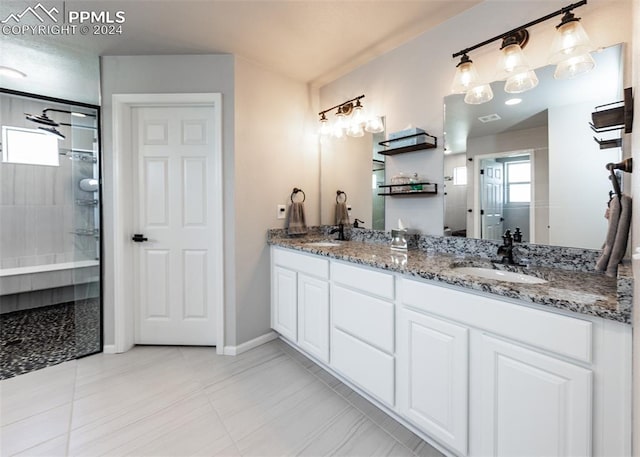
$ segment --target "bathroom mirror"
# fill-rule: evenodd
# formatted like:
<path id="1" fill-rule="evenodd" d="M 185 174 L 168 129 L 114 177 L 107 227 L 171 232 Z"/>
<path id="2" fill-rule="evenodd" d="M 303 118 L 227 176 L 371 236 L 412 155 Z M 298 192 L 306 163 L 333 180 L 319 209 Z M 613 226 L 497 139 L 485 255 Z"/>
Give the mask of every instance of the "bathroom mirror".
<path id="1" fill-rule="evenodd" d="M 358 225 L 369 229 L 384 230 L 385 216 L 385 201 L 383 196 L 379 196 L 377 186 L 385 182 L 385 157 L 377 152 L 383 148 L 377 144 L 385 139 L 385 133 L 371 133 L 365 132 L 364 136 L 358 138 L 348 137 L 338 139 L 329 136 L 321 138 L 321 224 L 331 225 L 335 224 L 336 191 L 341 190 L 346 194 L 347 206 L 351 209 L 349 218 L 352 224 L 357 219 L 365 222 Z"/>
<path id="2" fill-rule="evenodd" d="M 596 106 L 623 100 L 623 44 L 592 53 L 597 67 L 588 74 L 569 80 L 554 80 L 554 65 L 536 69 L 539 85 L 532 90 L 519 94 L 508 94 L 503 90 L 504 81 L 490 83 L 495 96 L 490 102 L 478 105 L 465 105 L 462 94 L 448 95 L 444 100 L 445 159 L 444 164 L 445 190 L 445 235 L 490 239 L 500 239 L 505 230 L 521 227 L 524 242 L 594 249 L 601 249 L 608 223 L 604 215 L 612 188 L 605 164 L 621 161 L 621 148 L 600 149 L 593 137 L 600 139 L 619 138 L 620 132 L 596 133 L 590 129 L 591 115 Z"/>

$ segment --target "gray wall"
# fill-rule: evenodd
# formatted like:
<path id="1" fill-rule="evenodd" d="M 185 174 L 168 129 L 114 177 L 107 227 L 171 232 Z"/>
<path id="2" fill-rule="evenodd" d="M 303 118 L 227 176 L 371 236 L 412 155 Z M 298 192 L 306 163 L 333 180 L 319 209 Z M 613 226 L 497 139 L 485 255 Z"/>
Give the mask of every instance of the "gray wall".
<path id="1" fill-rule="evenodd" d="M 225 293 L 226 313 L 225 332 L 229 341 L 235 341 L 235 248 L 234 167 L 234 57 L 230 55 L 181 55 L 177 56 L 107 56 L 101 58 L 102 103 L 103 113 L 104 201 L 104 216 L 106 221 L 112 221 L 114 216 L 114 202 L 109 200 L 119 177 L 113 176 L 112 137 L 113 133 L 112 118 L 112 94 L 156 93 L 221 93 L 223 110 L 223 156 L 225 255 Z M 103 261 L 105 266 L 104 317 L 105 344 L 114 344 L 113 252 L 107 249 Z M 113 233 L 105 232 L 105 246 L 114 246 Z"/>

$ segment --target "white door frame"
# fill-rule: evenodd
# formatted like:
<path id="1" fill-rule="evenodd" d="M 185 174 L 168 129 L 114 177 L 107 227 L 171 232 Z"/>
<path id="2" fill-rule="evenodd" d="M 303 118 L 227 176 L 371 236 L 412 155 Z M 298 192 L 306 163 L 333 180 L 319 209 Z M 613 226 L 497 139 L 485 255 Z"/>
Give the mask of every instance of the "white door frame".
<path id="1" fill-rule="evenodd" d="M 113 234 L 113 263 L 114 331 L 114 353 L 126 352 L 134 346 L 135 336 L 135 316 L 133 274 L 133 245 L 130 238 L 135 229 L 133 217 L 134 211 L 132 197 L 135 187 L 132 169 L 133 151 L 131 125 L 132 109 L 137 107 L 168 106 L 211 106 L 215 111 L 214 128 L 214 178 L 212 183 L 216 226 L 214 236 L 214 245 L 223 247 L 223 221 L 222 140 L 222 98 L 220 93 L 191 93 L 189 94 L 116 94 L 112 95 L 113 147 L 113 174 L 112 199 L 114 206 L 114 217 L 109 226 Z M 222 250 L 215 263 L 215 282 L 212 288 L 216 296 L 216 353 L 224 354 L 224 262 Z"/>
<path id="2" fill-rule="evenodd" d="M 534 172 L 535 166 L 535 149 L 524 149 L 504 152 L 485 154 L 481 154 L 473 156 L 474 167 L 473 184 L 473 196 L 474 208 L 481 209 L 481 185 L 479 177 L 481 166 L 480 162 L 484 159 L 492 159 L 511 156 L 519 154 L 528 154 L 530 158 L 531 168 L 531 203 L 529 209 L 529 230 L 530 238 L 529 243 L 535 243 L 535 211 L 536 207 L 535 202 L 535 184 L 534 180 L 535 176 Z M 480 238 L 481 228 L 481 218 L 480 211 L 473 211 L 473 225 L 474 233 L 471 235 L 466 235 L 474 238 Z"/>

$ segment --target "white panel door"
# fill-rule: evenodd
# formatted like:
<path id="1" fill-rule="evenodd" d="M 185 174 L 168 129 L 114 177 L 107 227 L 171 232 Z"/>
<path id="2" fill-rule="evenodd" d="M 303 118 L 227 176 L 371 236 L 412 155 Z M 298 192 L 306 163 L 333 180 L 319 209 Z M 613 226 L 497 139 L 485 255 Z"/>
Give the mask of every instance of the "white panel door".
<path id="1" fill-rule="evenodd" d="M 299 273 L 298 278 L 298 345 L 305 350 L 319 359 L 327 363 L 329 362 L 329 282 L 316 279 Z"/>
<path id="2" fill-rule="evenodd" d="M 468 350 L 469 332 L 468 328 L 404 308 L 400 308 L 397 358 L 398 362 L 398 406 L 401 413 L 426 433 L 466 456 L 468 447 Z"/>
<path id="3" fill-rule="evenodd" d="M 487 335 L 482 335 L 481 354 L 482 369 L 481 378 L 481 423 L 477 424 L 482 430 L 481 448 L 476 455 L 489 456 L 549 457 L 562 456 L 591 456 L 592 416 L 592 371 Z"/>
<path id="4" fill-rule="evenodd" d="M 291 270 L 275 266 L 272 268 L 272 283 L 271 324 L 272 328 L 295 343 L 297 339 L 297 273 Z"/>
<path id="5" fill-rule="evenodd" d="M 220 191 L 214 188 L 214 154 L 217 150 L 214 123 L 214 107 L 142 107 L 133 109 L 134 145 L 136 153 L 134 162 L 138 185 L 136 194 L 132 196 L 135 202 L 135 227 L 148 241 L 135 243 L 137 315 L 136 344 L 216 345 L 216 307 L 223 305 L 216 302 L 216 291 L 212 290 L 216 272 L 216 256 L 221 255 L 222 246 L 215 246 L 217 225 L 213 194 Z"/>
<path id="6" fill-rule="evenodd" d="M 503 234 L 504 229 L 503 224 L 504 218 L 503 214 L 504 190 L 503 164 L 494 160 L 484 159 L 481 164 L 483 174 L 480 176 L 481 194 L 481 207 L 483 212 L 482 219 L 482 230 L 481 239 L 500 240 Z"/>

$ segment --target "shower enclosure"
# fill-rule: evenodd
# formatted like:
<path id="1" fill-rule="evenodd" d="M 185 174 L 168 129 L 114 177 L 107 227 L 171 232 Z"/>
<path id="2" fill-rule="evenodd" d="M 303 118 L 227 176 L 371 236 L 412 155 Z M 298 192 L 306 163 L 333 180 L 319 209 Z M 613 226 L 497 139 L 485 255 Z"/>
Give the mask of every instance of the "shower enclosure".
<path id="1" fill-rule="evenodd" d="M 101 250 L 101 224 L 99 107 L 91 105 L 0 89 L 1 160 L 0 165 L 0 380 L 101 351 L 102 347 Z"/>

